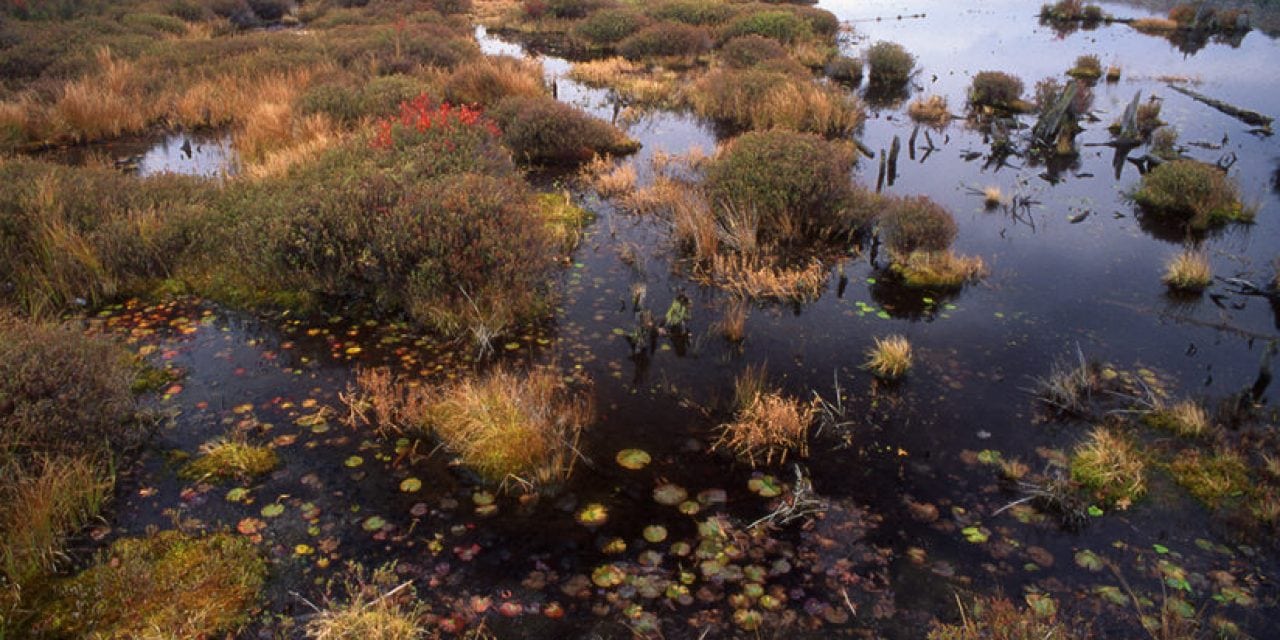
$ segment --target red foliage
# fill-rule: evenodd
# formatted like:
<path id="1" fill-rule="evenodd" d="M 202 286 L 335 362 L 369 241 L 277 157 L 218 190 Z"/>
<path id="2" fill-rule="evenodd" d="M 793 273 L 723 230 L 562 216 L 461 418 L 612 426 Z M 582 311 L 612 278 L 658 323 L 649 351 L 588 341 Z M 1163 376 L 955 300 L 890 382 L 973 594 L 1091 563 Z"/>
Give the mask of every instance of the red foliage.
<path id="1" fill-rule="evenodd" d="M 481 110 L 465 105 L 457 107 L 447 102 L 434 103 L 428 95 L 423 94 L 410 101 L 401 103 L 399 117 L 385 117 L 376 123 L 376 134 L 370 145 L 378 149 L 389 149 L 401 142 L 418 142 L 422 136 L 434 132 L 448 133 L 460 128 L 482 131 L 495 139 L 501 134 L 498 126 L 491 120 L 484 116 Z"/>

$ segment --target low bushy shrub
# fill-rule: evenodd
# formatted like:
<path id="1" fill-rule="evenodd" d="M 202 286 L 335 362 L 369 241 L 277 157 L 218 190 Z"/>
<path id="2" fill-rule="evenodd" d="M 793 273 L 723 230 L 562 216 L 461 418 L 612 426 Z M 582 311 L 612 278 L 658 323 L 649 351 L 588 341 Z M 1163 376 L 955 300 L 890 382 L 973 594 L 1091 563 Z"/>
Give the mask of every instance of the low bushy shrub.
<path id="1" fill-rule="evenodd" d="M 682 23 L 697 26 L 712 26 L 721 24 L 731 18 L 735 12 L 734 7 L 728 3 L 712 0 L 671 0 L 656 4 L 647 9 L 648 15 L 656 19 Z"/>
<path id="2" fill-rule="evenodd" d="M 745 134 L 731 141 L 707 168 L 704 187 L 712 206 L 753 213 L 758 219 L 759 240 L 764 243 L 795 243 L 851 234 L 866 222 L 859 205 L 860 196 L 854 188 L 851 177 L 853 154 L 847 146 L 810 134 L 774 130 Z"/>
<path id="3" fill-rule="evenodd" d="M 765 61 L 785 58 L 787 54 L 786 50 L 775 40 L 758 35 L 752 34 L 733 38 L 724 43 L 719 50 L 719 58 L 722 63 L 732 68 L 749 68 L 757 65 Z"/>
<path id="4" fill-rule="evenodd" d="M 490 114 L 502 127 L 502 141 L 521 159 L 532 163 L 573 164 L 587 162 L 597 155 L 625 155 L 638 150 L 638 144 L 610 124 L 547 96 L 533 97 L 510 97 L 498 103 Z"/>
<path id="5" fill-rule="evenodd" d="M 895 43 L 881 41 L 874 44 L 867 51 L 866 58 L 869 68 L 869 78 L 871 83 L 887 87 L 898 86 L 906 82 L 912 73 L 915 63 L 915 58 L 900 45 Z"/>
<path id="6" fill-rule="evenodd" d="M 727 39 L 752 34 L 772 39 L 784 44 L 788 44 L 813 36 L 813 30 L 809 22 L 790 11 L 782 10 L 766 10 L 746 13 L 730 21 L 721 31 L 721 39 Z"/>
<path id="7" fill-rule="evenodd" d="M 617 49 L 621 55 L 630 60 L 639 60 L 649 58 L 688 57 L 698 56 L 710 51 L 713 43 L 709 34 L 704 28 L 672 22 L 664 22 L 649 26 L 621 41 Z"/>
<path id="8" fill-rule="evenodd" d="M 856 85 L 861 82 L 863 75 L 862 63 L 859 59 L 841 55 L 837 55 L 827 62 L 824 68 L 825 75 L 834 80 L 851 85 Z"/>
<path id="9" fill-rule="evenodd" d="M 969 96 L 971 104 L 996 107 L 1007 107 L 1014 104 L 1020 98 L 1024 88 L 1021 80 L 1013 75 L 997 71 L 983 71 L 976 74 L 973 79 Z"/>
<path id="10" fill-rule="evenodd" d="M 905 256 L 915 251 L 941 251 L 948 248 L 958 232 L 957 226 L 952 216 L 945 208 L 924 196 L 893 199 L 881 214 L 879 223 L 882 239 L 890 250 L 899 255 Z"/>
<path id="11" fill-rule="evenodd" d="M 609 9 L 594 13 L 575 25 L 574 30 L 575 34 L 593 44 L 600 45 L 613 45 L 640 30 L 647 22 L 645 16 L 633 10 L 625 9 Z"/>
<path id="12" fill-rule="evenodd" d="M 1238 186 L 1220 169 L 1212 165 L 1192 160 L 1174 160 L 1160 165 L 1145 175 L 1133 195 L 1134 200 L 1149 213 L 1185 220 L 1194 228 L 1200 230 L 1229 221 L 1250 221 L 1253 213 L 1244 207 L 1240 199 Z"/>
<path id="13" fill-rule="evenodd" d="M 592 13 L 610 5 L 609 0 L 543 0 L 546 15 L 557 18 L 578 19 L 586 17 Z"/>

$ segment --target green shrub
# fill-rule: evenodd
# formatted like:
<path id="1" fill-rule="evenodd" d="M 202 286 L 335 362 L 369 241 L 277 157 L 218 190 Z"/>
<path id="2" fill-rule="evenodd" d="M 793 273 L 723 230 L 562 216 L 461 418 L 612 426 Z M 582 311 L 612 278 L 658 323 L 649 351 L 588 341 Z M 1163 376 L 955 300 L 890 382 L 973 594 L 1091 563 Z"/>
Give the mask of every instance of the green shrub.
<path id="1" fill-rule="evenodd" d="M 608 0 L 545 0 L 545 14 L 558 18 L 575 19 L 583 18 L 596 11 L 609 6 Z"/>
<path id="2" fill-rule="evenodd" d="M 724 207 L 753 213 L 758 217 L 760 242 L 792 243 L 814 239 L 849 235 L 867 222 L 859 201 L 864 199 L 853 187 L 851 176 L 853 153 L 845 144 L 827 141 L 817 135 L 777 130 L 747 133 L 731 141 L 707 168 L 704 185 L 706 195 L 715 207 Z"/>
<path id="3" fill-rule="evenodd" d="M 721 62 L 730 67 L 737 68 L 749 68 L 757 65 L 764 61 L 778 59 L 787 57 L 787 51 L 775 40 L 758 35 L 751 34 L 733 38 L 724 43 L 719 50 L 719 58 Z"/>
<path id="4" fill-rule="evenodd" d="M 753 34 L 773 39 L 784 44 L 788 44 L 813 36 L 813 30 L 808 22 L 791 11 L 779 10 L 765 10 L 742 15 L 729 22 L 722 31 L 721 38 L 726 39 Z"/>
<path id="5" fill-rule="evenodd" d="M 138 31 L 148 31 L 158 34 L 181 35 L 186 33 L 187 29 L 186 23 L 177 17 L 148 13 L 128 13 L 121 17 L 122 24 Z"/>
<path id="6" fill-rule="evenodd" d="M 579 36 L 596 45 L 612 45 L 631 35 L 642 28 L 647 22 L 644 16 L 632 10 L 624 9 L 611 9 L 594 13 L 575 25 L 574 32 Z"/>
<path id="7" fill-rule="evenodd" d="M 215 637 L 235 630 L 247 621 L 265 580 L 266 566 L 249 539 L 231 534 L 215 534 L 197 538 L 174 531 L 164 531 L 145 538 L 123 539 L 114 543 L 97 564 L 56 586 L 55 600 L 40 613 L 43 629 L 60 636 L 117 639 L 148 637 L 158 633 L 165 637 Z"/>
<path id="8" fill-rule="evenodd" d="M 914 68 L 915 58 L 900 45 L 895 43 L 881 41 L 874 44 L 868 49 L 866 57 L 869 68 L 869 78 L 871 83 L 884 86 L 896 86 L 904 84 L 910 76 Z"/>
<path id="9" fill-rule="evenodd" d="M 1195 229 L 1202 230 L 1214 225 L 1230 221 L 1251 221 L 1254 213 L 1242 205 L 1237 185 L 1221 170 L 1212 165 L 1192 160 L 1174 160 L 1160 165 L 1146 174 L 1132 196 L 1136 203 L 1149 213 L 1186 220 Z"/>
<path id="10" fill-rule="evenodd" d="M 679 23 L 665 22 L 651 25 L 628 37 L 619 44 L 618 50 L 621 55 L 630 60 L 638 60 L 648 58 L 675 57 L 692 57 L 706 53 L 711 49 L 712 43 L 710 36 L 705 29 Z"/>
<path id="11" fill-rule="evenodd" d="M 957 226 L 951 214 L 942 206 L 923 196 L 892 199 L 880 217 L 881 238 L 889 249 L 898 255 L 905 256 L 916 251 L 934 252 L 947 249 L 957 234 Z"/>
<path id="12" fill-rule="evenodd" d="M 649 16 L 659 20 L 677 22 L 697 26 L 712 26 L 722 24 L 734 15 L 734 9 L 730 4 L 713 0 L 673 0 L 655 5 L 647 10 Z"/>
<path id="13" fill-rule="evenodd" d="M 502 140 L 519 158 L 531 163 L 571 164 L 589 161 L 596 155 L 624 155 L 636 151 L 639 145 L 612 125 L 548 96 L 534 97 L 511 97 L 500 101 L 490 113 L 502 128 Z"/>
<path id="14" fill-rule="evenodd" d="M 807 23 L 814 34 L 824 37 L 833 37 L 838 33 L 840 25 L 839 18 L 829 11 L 815 7 L 803 6 L 790 6 L 792 13 L 802 19 Z"/>
<path id="15" fill-rule="evenodd" d="M 823 69 L 826 76 L 839 82 L 855 85 L 861 82 L 863 75 L 862 63 L 859 59 L 846 56 L 838 55 L 831 59 Z"/>
<path id="16" fill-rule="evenodd" d="M 1023 89 L 1023 81 L 1012 75 L 997 71 L 983 71 L 976 74 L 973 79 L 969 97 L 971 104 L 999 107 L 1008 107 L 1020 99 Z"/>

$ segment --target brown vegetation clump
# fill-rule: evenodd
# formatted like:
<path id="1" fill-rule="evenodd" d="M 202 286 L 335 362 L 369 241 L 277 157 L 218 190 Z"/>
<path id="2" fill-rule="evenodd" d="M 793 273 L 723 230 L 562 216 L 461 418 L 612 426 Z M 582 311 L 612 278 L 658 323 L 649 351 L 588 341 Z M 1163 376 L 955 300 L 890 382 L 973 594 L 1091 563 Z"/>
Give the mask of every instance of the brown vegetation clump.
<path id="1" fill-rule="evenodd" d="M 874 338 L 874 346 L 866 352 L 868 357 L 865 367 L 878 377 L 885 380 L 896 380 L 903 377 L 913 364 L 913 354 L 911 344 L 903 335 L 892 335 L 885 338 Z"/>
<path id="2" fill-rule="evenodd" d="M 503 489 L 545 490 L 556 487 L 569 477 L 578 456 L 577 445 L 582 430 L 591 423 L 593 411 L 587 394 L 573 392 L 558 373 L 545 367 L 521 373 L 499 367 L 478 377 L 465 379 L 437 389 L 393 377 L 387 369 L 364 370 L 358 374 L 356 386 L 343 397 L 356 424 L 372 424 L 395 433 L 421 432 L 433 436 L 465 466 L 485 482 Z"/>
<path id="3" fill-rule="evenodd" d="M 808 78 L 791 73 L 757 67 L 743 70 L 724 68 L 716 69 L 703 76 L 690 87 L 687 99 L 697 115 L 739 127 L 760 130 L 779 128 L 838 137 L 850 133 L 862 123 L 866 113 L 857 98 L 835 88 L 814 83 Z"/>
<path id="4" fill-rule="evenodd" d="M 1172 432 L 1179 436 L 1189 438 L 1198 438 L 1207 435 L 1213 428 L 1211 419 L 1207 411 L 1197 402 L 1190 400 L 1183 400 L 1172 405 L 1166 406 L 1158 406 L 1144 417 L 1144 421 L 1152 426 Z"/>
<path id="5" fill-rule="evenodd" d="M 418 620 L 425 612 L 424 607 L 417 600 L 412 586 L 402 582 L 391 566 L 376 569 L 367 578 L 359 566 L 349 569 L 354 574 L 345 584 L 346 600 L 341 602 L 331 601 L 306 624 L 306 637 L 312 640 L 416 640 L 423 637 L 424 631 Z"/>
<path id="6" fill-rule="evenodd" d="M 1074 66 L 1067 73 L 1069 75 L 1078 79 L 1090 81 L 1095 80 L 1102 76 L 1103 72 L 1101 62 L 1098 56 L 1090 54 L 1079 56 L 1076 60 Z"/>
<path id="7" fill-rule="evenodd" d="M 954 219 L 944 207 L 923 196 L 900 198 L 890 201 L 887 208 L 880 216 L 879 223 L 881 238 L 889 249 L 897 255 L 904 256 L 916 251 L 936 252 L 946 250 L 959 232 Z"/>
<path id="8" fill-rule="evenodd" d="M 815 259 L 797 266 L 780 265 L 766 259 L 737 255 L 716 255 L 706 275 L 712 282 L 729 292 L 747 299 L 805 302 L 817 299 L 826 285 L 829 275 L 828 269 L 819 261 Z"/>
<path id="9" fill-rule="evenodd" d="M 1210 264 L 1206 256 L 1201 252 L 1189 250 L 1180 253 L 1167 263 L 1163 280 L 1166 285 L 1172 289 L 1178 291 L 1199 293 L 1212 283 L 1212 272 Z"/>
<path id="10" fill-rule="evenodd" d="M 703 28 L 677 23 L 664 22 L 648 26 L 618 43 L 617 51 L 627 60 L 676 60 L 689 62 L 711 50 L 712 42 L 710 34 Z"/>
<path id="11" fill-rule="evenodd" d="M 785 48 L 776 40 L 755 34 L 750 34 L 731 38 L 721 46 L 718 52 L 718 60 L 723 64 L 733 68 L 742 69 L 750 68 L 768 61 L 786 58 L 788 54 Z"/>
<path id="12" fill-rule="evenodd" d="M 960 622 L 955 624 L 945 624 L 935 621 L 927 636 L 928 640 L 1083 640 L 1088 634 L 1074 632 L 1071 627 L 1057 620 L 1056 607 L 1031 607 L 1019 608 L 1006 598 L 998 597 L 983 597 L 977 599 L 967 612 L 961 605 Z M 1049 596 L 1039 596 L 1047 600 Z"/>
<path id="13" fill-rule="evenodd" d="M 583 180 L 602 198 L 613 199 L 625 196 L 635 191 L 638 178 L 635 164 L 618 162 L 607 156 L 598 156 L 595 160 L 583 166 L 580 174 Z"/>
<path id="14" fill-rule="evenodd" d="M 1132 441 L 1112 427 L 1100 426 L 1091 431 L 1088 438 L 1076 446 L 1071 457 L 1070 466 L 1072 478 L 1090 490 L 1102 501 L 1123 508 L 1131 504 L 1146 493 L 1146 461 Z"/>
<path id="15" fill-rule="evenodd" d="M 1021 80 L 1013 75 L 997 71 L 983 71 L 974 76 L 969 95 L 970 102 L 975 105 L 988 106 L 1002 108 L 1012 108 L 1020 98 L 1023 91 L 1023 84 Z"/>
<path id="16" fill-rule="evenodd" d="M 1132 195 L 1136 203 L 1149 213 L 1184 220 L 1194 229 L 1203 230 L 1215 225 L 1231 221 L 1249 222 L 1254 213 L 1243 206 L 1235 183 L 1220 169 L 1212 165 L 1192 160 L 1174 160 L 1160 165 L 1143 176 L 1142 181 Z"/>
<path id="17" fill-rule="evenodd" d="M 766 386 L 764 369 L 749 369 L 735 380 L 736 411 L 733 421 L 720 425 L 720 435 L 713 447 L 717 449 L 727 449 L 754 467 L 758 464 L 784 463 L 789 452 L 803 457 L 807 456 L 809 431 L 816 414 L 816 407 L 784 396 Z"/>
<path id="18" fill-rule="evenodd" d="M 877 42 L 868 49 L 865 57 L 870 68 L 869 79 L 872 84 L 887 87 L 901 86 L 908 80 L 914 68 L 915 58 L 899 44 L 888 42 Z"/>
<path id="19" fill-rule="evenodd" d="M 115 640 L 153 636 L 157 632 L 166 637 L 209 637 L 236 631 L 247 620 L 265 580 L 266 566 L 249 539 L 224 532 L 195 538 L 177 531 L 165 531 L 144 537 L 117 540 L 95 565 L 55 586 L 53 601 L 40 612 L 41 625 L 56 634 L 69 637 L 94 637 Z"/>
<path id="20" fill-rule="evenodd" d="M 948 107 L 948 101 L 944 96 L 938 95 L 921 96 L 912 101 L 908 108 L 908 114 L 914 121 L 937 126 L 943 125 L 950 121 L 951 117 Z"/>
<path id="21" fill-rule="evenodd" d="M 957 255 L 949 249 L 941 251 L 913 251 L 903 256 L 896 256 L 890 268 L 901 280 L 903 285 L 913 288 L 939 290 L 958 289 L 969 283 L 982 278 L 986 272 L 986 266 L 981 257 Z"/>
<path id="22" fill-rule="evenodd" d="M 535 60 L 514 58 L 509 56 L 486 56 L 474 62 L 460 66 L 449 75 L 443 86 L 443 97 L 454 104 L 492 107 L 503 99 L 511 96 L 536 97 L 548 95 L 543 80 L 542 65 Z"/>
<path id="23" fill-rule="evenodd" d="M 503 142 L 521 159 L 531 163 L 550 164 L 578 164 L 586 162 L 598 155 L 626 155 L 637 151 L 640 145 L 612 125 L 549 96 L 512 96 L 501 100 L 490 113 L 501 129 Z"/>

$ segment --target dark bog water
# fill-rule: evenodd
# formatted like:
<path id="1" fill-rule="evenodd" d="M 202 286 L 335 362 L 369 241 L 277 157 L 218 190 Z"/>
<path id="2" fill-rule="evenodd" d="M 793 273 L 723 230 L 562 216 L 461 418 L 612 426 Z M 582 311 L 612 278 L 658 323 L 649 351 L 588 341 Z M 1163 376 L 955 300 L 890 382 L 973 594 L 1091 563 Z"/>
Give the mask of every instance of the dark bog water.
<path id="1" fill-rule="evenodd" d="M 1108 559 L 1135 590 L 1158 601 L 1164 585 L 1174 584 L 1195 606 L 1263 636 L 1275 622 L 1274 548 L 1241 545 L 1230 524 L 1212 516 L 1156 470 L 1148 498 L 1068 532 L 1022 511 L 997 511 L 1019 495 L 1001 490 L 992 469 L 973 460 L 985 448 L 1042 468 L 1038 447 L 1070 448 L 1089 425 L 1041 422 L 1026 387 L 1078 347 L 1090 357 L 1164 381 L 1176 395 L 1216 401 L 1253 385 L 1267 344 L 1279 337 L 1280 316 L 1263 298 L 1239 295 L 1219 280 L 1202 299 L 1172 301 L 1160 281 L 1163 265 L 1185 240 L 1144 223 L 1122 196 L 1140 178 L 1135 166 L 1123 162 L 1117 175 L 1106 129 L 1137 91 L 1163 99 L 1162 118 L 1177 127 L 1192 156 L 1210 162 L 1234 153 L 1233 173 L 1259 211 L 1257 223 L 1212 234 L 1203 241 L 1217 275 L 1265 282 L 1280 244 L 1275 177 L 1280 161 L 1274 139 L 1167 88 L 1162 76 L 1190 77 L 1200 93 L 1272 115 L 1279 110 L 1280 46 L 1261 32 L 1199 48 L 1139 33 L 1120 23 L 1065 34 L 1037 23 L 1038 3 L 997 0 L 979 3 L 851 1 L 820 3 L 854 26 L 849 52 L 881 39 L 899 42 L 919 58 L 912 94 L 941 94 L 961 113 L 972 73 L 990 69 L 1018 74 L 1029 87 L 1044 76 L 1060 77 L 1078 55 L 1092 53 L 1125 69 L 1120 83 L 1095 86 L 1094 122 L 1086 124 L 1077 161 L 1047 169 L 1019 156 L 993 165 L 984 135 L 961 120 L 929 133 L 935 149 L 904 149 L 891 193 L 926 195 L 948 206 L 959 222 L 958 252 L 983 256 L 992 272 L 983 282 L 945 299 L 896 290 L 866 258 L 850 258 L 814 304 L 754 306 L 742 350 L 726 344 L 711 329 L 726 301 L 721 293 L 696 287 L 672 272 L 674 252 L 661 221 L 624 215 L 586 194 L 582 201 L 599 215 L 566 275 L 555 325 L 507 344 L 504 360 L 557 363 L 568 374 L 592 380 L 599 418 L 581 443 L 585 460 L 562 495 L 527 504 L 500 497 L 496 515 L 476 515 L 470 484 L 438 453 L 340 425 L 339 397 L 356 363 L 383 363 L 439 381 L 471 367 L 465 346 L 439 345 L 398 328 L 340 318 L 251 320 L 196 301 L 108 312 L 108 327 L 131 334 L 155 358 L 186 370 L 180 389 L 159 404 L 176 417 L 158 436 L 159 448 L 126 481 L 115 533 L 168 525 L 175 515 L 258 535 L 273 560 L 272 612 L 303 616 L 324 591 L 318 582 L 352 560 L 371 566 L 394 560 L 437 615 L 495 629 L 505 637 L 624 637 L 658 619 L 667 638 L 733 636 L 726 599 L 742 591 L 742 568 L 758 565 L 784 605 L 766 620 L 803 637 L 870 634 L 919 638 L 931 616 L 953 617 L 957 591 L 1051 594 L 1064 615 L 1083 616 L 1103 635 L 1134 636 L 1135 607 L 1109 603 L 1094 590 L 1122 584 L 1116 575 L 1077 567 L 1076 554 L 1088 550 Z M 769 501 L 746 490 L 752 471 L 708 450 L 739 371 L 761 362 L 788 393 L 832 397 L 836 381 L 847 395 L 849 424 L 816 435 L 805 465 L 816 491 L 835 505 L 826 520 L 738 542 L 709 569 L 670 548 L 673 541 L 699 542 L 696 524 L 717 513 L 748 523 L 770 511 Z M 194 449 L 235 429 L 276 445 L 286 465 L 236 501 L 226 500 L 232 485 L 193 488 L 177 480 L 163 452 Z M 680 291 L 695 301 L 689 341 L 661 340 L 637 357 L 623 335 L 635 324 L 630 302 L 635 284 L 645 285 L 649 307 L 660 314 Z M 657 112 L 629 126 L 645 149 L 633 160 L 645 178 L 652 153 L 713 148 L 714 129 L 685 114 Z M 901 385 L 883 386 L 859 368 L 872 339 L 892 333 L 907 335 L 917 352 L 917 365 Z M 904 100 L 876 107 L 859 139 L 877 151 L 913 133 Z M 668 481 L 689 491 L 725 490 L 723 505 L 709 493 L 696 517 L 654 503 L 652 489 Z M 608 94 L 560 78 L 558 96 L 608 119 L 615 111 Z M 971 189 L 991 186 L 1038 202 L 1017 214 L 986 210 Z M 581 582 L 608 562 L 631 577 L 626 585 L 603 590 Z M 574 509 L 591 501 L 606 505 L 611 517 L 595 530 L 574 523 Z M 614 464 L 617 450 L 646 449 L 655 462 L 639 472 Z M 522 55 L 523 49 L 479 33 L 485 51 Z M 684 570 L 695 574 L 687 601 L 667 591 Z M 639 533 L 649 524 L 665 525 L 671 536 L 662 544 L 645 542 Z M 1209 576 L 1225 571 L 1250 597 L 1244 601 Z M 876 166 L 864 160 L 854 179 L 873 185 Z M 1106 5 L 1119 18 L 1148 15 L 1127 5 Z M 549 76 L 563 75 L 567 61 L 543 58 Z M 561 620 L 542 615 L 552 601 L 568 610 Z M 627 544 L 620 554 L 600 551 L 615 536 Z M 623 246 L 638 251 L 635 267 L 619 259 Z M 401 492 L 401 480 L 421 479 L 421 491 Z M 793 471 L 782 465 L 768 471 L 789 482 Z"/>

